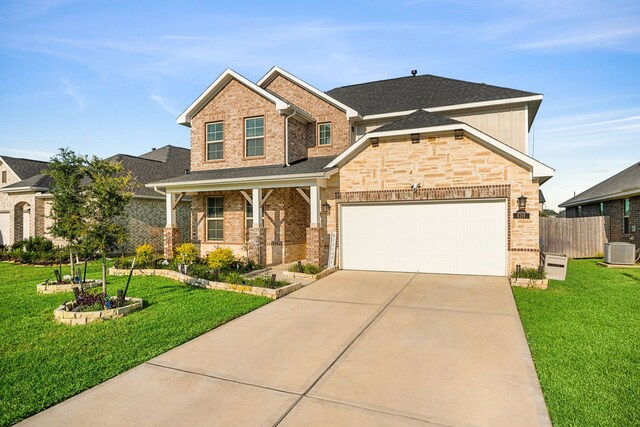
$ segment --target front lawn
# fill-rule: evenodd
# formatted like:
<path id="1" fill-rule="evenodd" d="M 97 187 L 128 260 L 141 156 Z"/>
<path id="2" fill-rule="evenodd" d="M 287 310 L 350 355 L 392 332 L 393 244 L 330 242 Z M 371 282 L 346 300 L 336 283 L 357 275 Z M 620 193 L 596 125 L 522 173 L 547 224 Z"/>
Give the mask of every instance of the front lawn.
<path id="1" fill-rule="evenodd" d="M 608 269 L 596 266 L 596 260 L 571 260 L 566 282 L 551 281 L 547 290 L 513 288 L 514 294 L 552 421 L 555 426 L 623 426 L 640 425 L 640 269 Z"/>
<path id="2" fill-rule="evenodd" d="M 268 298 L 231 292 L 208 290 L 188 286 L 168 279 L 151 276 L 133 276 L 128 292 L 128 296 L 144 298 L 145 306 L 142 310 L 120 319 L 73 327 L 54 323 L 53 310 L 63 302 L 74 298 L 72 293 L 45 295 L 37 295 L 35 285 L 47 278 L 53 279 L 52 267 L 29 267 L 0 262 L 0 425 L 9 425 L 79 393 L 220 325 L 270 302 Z M 108 293 L 113 296 L 126 282 L 126 277 L 109 277 Z M 90 266 L 88 277 L 100 278 L 100 268 L 97 263 Z"/>

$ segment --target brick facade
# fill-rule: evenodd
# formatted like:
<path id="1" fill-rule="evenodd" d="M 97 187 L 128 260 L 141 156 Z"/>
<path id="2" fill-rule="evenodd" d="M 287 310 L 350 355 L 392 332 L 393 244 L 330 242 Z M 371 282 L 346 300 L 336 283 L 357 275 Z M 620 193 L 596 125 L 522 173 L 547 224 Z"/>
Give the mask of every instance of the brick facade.
<path id="1" fill-rule="evenodd" d="M 580 214 L 581 217 L 599 216 L 602 215 L 609 218 L 606 229 L 608 241 L 633 243 L 640 247 L 640 196 L 630 197 L 629 233 L 624 235 L 623 228 L 623 221 L 624 199 L 618 199 L 603 201 L 603 213 L 600 212 L 600 202 L 581 205 Z M 574 218 L 578 217 L 578 207 L 575 206 L 566 208 L 566 218 Z M 635 232 L 633 230 L 635 225 Z"/>

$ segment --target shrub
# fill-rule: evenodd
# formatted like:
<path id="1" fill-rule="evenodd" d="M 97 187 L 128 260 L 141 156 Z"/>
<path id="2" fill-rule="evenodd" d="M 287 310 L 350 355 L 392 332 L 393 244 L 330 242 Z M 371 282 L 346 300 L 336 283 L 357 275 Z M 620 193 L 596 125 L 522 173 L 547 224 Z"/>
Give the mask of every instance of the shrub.
<path id="1" fill-rule="evenodd" d="M 90 307 L 99 305 L 101 308 L 96 309 L 98 310 L 104 309 L 105 294 L 101 293 L 94 294 L 82 289 L 77 296 L 76 301 L 79 307 Z"/>
<path id="2" fill-rule="evenodd" d="M 14 249 L 21 249 L 27 252 L 53 252 L 54 246 L 52 241 L 41 236 L 32 236 L 24 240 L 16 242 L 13 246 Z"/>
<path id="3" fill-rule="evenodd" d="M 513 272 L 511 276 L 515 278 L 538 279 L 542 279 L 546 278 L 546 273 L 543 269 L 529 268 L 522 268 L 520 272 L 521 273 Z"/>
<path id="4" fill-rule="evenodd" d="M 155 251 L 153 247 L 149 244 L 145 243 L 145 244 L 138 246 L 135 250 L 136 255 L 137 259 L 136 263 L 142 268 L 154 267 L 153 266 L 155 258 Z"/>
<path id="5" fill-rule="evenodd" d="M 320 273 L 322 270 L 322 268 L 316 265 L 312 264 L 307 264 L 303 265 L 303 272 L 306 274 L 314 275 Z"/>
<path id="6" fill-rule="evenodd" d="M 175 258 L 179 263 L 188 265 L 192 264 L 196 262 L 198 257 L 198 251 L 195 245 L 191 243 L 184 243 L 180 245 L 175 249 Z"/>
<path id="7" fill-rule="evenodd" d="M 239 285 L 242 284 L 245 280 L 244 276 L 240 273 L 236 271 L 232 271 L 220 276 L 222 282 Z"/>
<path id="8" fill-rule="evenodd" d="M 235 257 L 232 250 L 227 248 L 219 248 L 208 254 L 207 259 L 209 267 L 223 271 L 225 270 L 229 270 L 236 261 Z"/>

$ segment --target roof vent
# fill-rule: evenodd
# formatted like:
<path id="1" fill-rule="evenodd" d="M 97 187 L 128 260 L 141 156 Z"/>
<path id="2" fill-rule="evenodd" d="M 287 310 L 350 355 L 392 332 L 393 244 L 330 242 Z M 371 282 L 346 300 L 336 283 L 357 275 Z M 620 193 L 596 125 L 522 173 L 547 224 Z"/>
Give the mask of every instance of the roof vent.
<path id="1" fill-rule="evenodd" d="M 416 76 L 417 74 L 417 70 L 413 69 L 415 70 L 411 70 L 411 72 L 412 76 Z"/>
<path id="2" fill-rule="evenodd" d="M 154 147 L 152 147 L 151 150 L 154 151 L 157 149 Z"/>

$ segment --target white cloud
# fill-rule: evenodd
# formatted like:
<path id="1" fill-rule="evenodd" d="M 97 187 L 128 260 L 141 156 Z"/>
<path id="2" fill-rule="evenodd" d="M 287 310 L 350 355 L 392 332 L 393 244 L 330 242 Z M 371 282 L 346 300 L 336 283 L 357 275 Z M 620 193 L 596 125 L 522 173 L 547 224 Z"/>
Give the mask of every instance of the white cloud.
<path id="1" fill-rule="evenodd" d="M 173 107 L 171 103 L 165 98 L 159 95 L 152 94 L 149 99 L 153 101 L 157 104 L 165 111 L 173 115 L 173 116 L 177 116 L 179 113 L 179 111 Z"/>
<path id="2" fill-rule="evenodd" d="M 12 147 L 0 146 L 0 154 L 10 155 L 39 160 L 48 160 L 56 154 L 54 153 L 43 151 L 23 149 L 20 149 Z"/>
<path id="3" fill-rule="evenodd" d="M 85 106 L 85 102 L 78 92 L 75 86 L 71 83 L 65 79 L 61 79 L 61 82 L 64 84 L 66 93 L 75 101 L 80 111 L 84 110 Z"/>
<path id="4" fill-rule="evenodd" d="M 636 27 L 630 27 L 632 28 L 612 29 L 601 31 L 594 31 L 584 32 L 584 28 L 580 34 L 562 34 L 553 38 L 524 43 L 514 46 L 517 50 L 533 50 L 568 47 L 590 47 L 614 44 L 617 44 L 631 39 L 640 34 L 640 28 Z"/>

